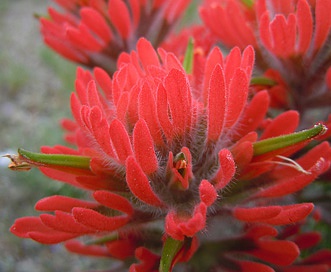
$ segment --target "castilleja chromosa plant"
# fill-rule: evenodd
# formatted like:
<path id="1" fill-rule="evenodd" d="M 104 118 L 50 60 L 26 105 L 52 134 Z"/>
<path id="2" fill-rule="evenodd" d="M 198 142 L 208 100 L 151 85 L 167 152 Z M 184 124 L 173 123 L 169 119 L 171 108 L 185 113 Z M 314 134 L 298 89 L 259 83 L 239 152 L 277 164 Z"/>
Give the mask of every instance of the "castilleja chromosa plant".
<path id="1" fill-rule="evenodd" d="M 66 9 L 65 15 L 50 9 L 50 19 L 41 19 L 42 31 L 46 42 L 62 55 L 93 68 L 89 71 L 78 67 L 75 88 L 70 100 L 73 119 L 62 120 L 67 142 L 76 147 L 41 147 L 42 154 L 19 149 L 18 155 L 7 155 L 12 161 L 9 167 L 14 170 L 26 170 L 36 166 L 47 176 L 90 192 L 86 200 L 57 195 L 47 197 L 37 202 L 35 209 L 44 213 L 37 217 L 24 217 L 16 220 L 10 231 L 16 235 L 46 244 L 63 243 L 70 252 L 86 255 L 107 257 L 123 261 L 120 271 L 287 271 L 329 271 L 331 267 L 331 250 L 317 248 L 323 234 L 306 227 L 324 219 L 318 202 L 304 201 L 304 192 L 314 182 L 330 182 L 331 149 L 328 142 L 330 121 L 322 119 L 310 124 L 300 121 L 300 113 L 305 114 L 312 106 L 330 114 L 330 53 L 326 50 L 331 20 L 322 8 L 331 4 L 328 0 L 300 1 L 205 1 L 199 10 L 205 25 L 189 28 L 177 36 L 166 36 L 173 24 L 184 11 L 189 1 L 56 1 Z M 229 50 L 224 53 L 216 45 L 220 40 Z M 291 34 L 285 34 L 288 24 L 293 28 Z"/>
<path id="2" fill-rule="evenodd" d="M 96 66 L 101 67 L 112 74 L 116 69 L 116 60 L 121 52 L 133 50 L 139 37 L 145 36 L 156 46 L 160 44 L 174 26 L 176 22 L 185 10 L 190 1 L 186 0 L 131 1 L 113 0 L 90 0 L 86 1 L 82 0 L 55 0 L 62 8 L 64 12 L 59 12 L 53 8 L 49 8 L 49 18 L 41 18 L 41 32 L 44 38 L 45 43 L 67 59 L 92 67 Z"/>

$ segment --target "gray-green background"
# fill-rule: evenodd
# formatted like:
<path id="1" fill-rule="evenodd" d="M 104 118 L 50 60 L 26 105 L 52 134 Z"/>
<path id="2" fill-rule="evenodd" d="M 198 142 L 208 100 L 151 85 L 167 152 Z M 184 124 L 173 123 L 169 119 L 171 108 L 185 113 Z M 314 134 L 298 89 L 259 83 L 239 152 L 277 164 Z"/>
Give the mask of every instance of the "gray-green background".
<path id="1" fill-rule="evenodd" d="M 39 151 L 40 145 L 52 145 L 63 143 L 62 136 L 62 131 L 59 127 L 59 120 L 64 117 L 70 117 L 69 97 L 74 85 L 75 70 L 76 66 L 64 60 L 43 45 L 42 39 L 39 33 L 39 24 L 34 14 L 46 14 L 47 7 L 52 1 L 40 0 L 0 0 L 0 155 L 8 153 L 15 153 L 19 146 L 34 151 Z M 33 241 L 19 238 L 10 233 L 9 229 L 15 219 L 23 216 L 38 215 L 33 206 L 40 198 L 56 193 L 74 196 L 81 193 L 59 182 L 50 180 L 41 174 L 35 169 L 28 172 L 12 172 L 6 168 L 10 160 L 0 157 L 0 272 L 15 271 L 19 272 L 70 271 L 86 271 L 90 269 L 109 269 L 109 262 L 91 258 L 87 258 L 67 253 L 61 245 L 49 246 L 41 245 Z"/>

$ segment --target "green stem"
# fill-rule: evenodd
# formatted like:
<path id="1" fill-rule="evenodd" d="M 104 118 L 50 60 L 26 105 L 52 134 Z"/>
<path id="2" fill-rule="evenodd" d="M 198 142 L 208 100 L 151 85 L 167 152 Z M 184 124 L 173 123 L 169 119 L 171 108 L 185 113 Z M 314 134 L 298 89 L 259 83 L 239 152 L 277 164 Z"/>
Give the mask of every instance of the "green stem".
<path id="1" fill-rule="evenodd" d="M 182 241 L 176 240 L 170 237 L 168 237 L 165 242 L 163 247 L 161 259 L 160 263 L 159 272 L 169 272 L 171 268 L 172 263 L 176 255 L 182 247 L 184 243 L 184 241 Z"/>

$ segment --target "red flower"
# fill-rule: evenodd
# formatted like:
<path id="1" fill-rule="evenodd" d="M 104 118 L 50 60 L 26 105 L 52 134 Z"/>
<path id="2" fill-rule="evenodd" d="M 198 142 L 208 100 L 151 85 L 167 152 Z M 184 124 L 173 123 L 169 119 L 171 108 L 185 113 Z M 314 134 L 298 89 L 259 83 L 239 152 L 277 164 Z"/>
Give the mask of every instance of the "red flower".
<path id="1" fill-rule="evenodd" d="M 93 200 L 84 201 L 58 196 L 53 196 L 40 200 L 35 207 L 39 211 L 50 211 L 55 213 L 18 219 L 10 230 L 20 237 L 31 238 L 42 243 L 58 243 L 66 240 L 66 247 L 73 252 L 98 256 L 108 256 L 122 260 L 135 256 L 140 263 L 131 265 L 131 271 L 154 271 L 159 265 L 164 270 L 170 270 L 177 262 L 188 261 L 195 253 L 199 255 L 199 248 L 209 250 L 211 246 L 204 232 L 211 231 L 215 258 L 210 265 L 230 270 L 234 267 L 246 271 L 253 269 L 270 272 L 273 265 L 287 266 L 294 262 L 300 252 L 295 242 L 275 238 L 278 233 L 273 226 L 283 226 L 301 221 L 314 209 L 311 203 L 290 204 L 290 195 L 301 190 L 329 168 L 331 160 L 331 149 L 326 141 L 295 161 L 286 162 L 286 157 L 301 149 L 313 138 L 323 132 L 323 126 L 319 125 L 310 130 L 293 134 L 298 124 L 298 114 L 291 110 L 268 122 L 258 138 L 256 131 L 262 126 L 268 108 L 269 98 L 267 92 L 263 91 L 250 98 L 249 84 L 254 62 L 254 52 L 252 47 L 247 47 L 242 53 L 235 47 L 226 58 L 217 47 L 205 58 L 203 69 L 192 74 L 187 73 L 175 55 L 162 49 L 155 51 L 147 40 L 141 38 L 137 44 L 137 50 L 130 53 L 123 53 L 118 59 L 118 69 L 111 78 L 102 70 L 96 67 L 93 74 L 79 69 L 77 74 L 76 91 L 71 98 L 71 107 L 75 121 L 65 120 L 62 125 L 68 131 L 67 140 L 77 146 L 76 150 L 59 146 L 42 148 L 43 154 L 37 158 L 34 154 L 21 150 L 17 163 L 35 164 L 49 177 L 92 191 Z M 262 260 L 264 264 L 239 259 L 238 252 Z M 73 239 L 89 235 L 96 240 L 86 245 Z"/>
<path id="2" fill-rule="evenodd" d="M 255 17 L 254 10 L 243 3 L 243 1 L 231 0 L 206 0 L 201 8 L 200 6 L 200 15 L 207 28 L 211 30 L 222 42 L 225 45 L 230 48 L 236 46 L 240 47 L 242 49 L 251 44 L 255 49 L 257 46 L 257 40 L 254 33 Z"/>
<path id="3" fill-rule="evenodd" d="M 260 0 L 252 1 L 251 5 L 243 3 L 245 1 L 229 0 L 207 0 L 204 4 L 200 11 L 201 16 L 205 23 L 219 38 L 223 43 L 229 47 L 238 46 L 242 48 L 249 45 L 259 48 L 258 42 L 261 41 L 264 47 L 278 57 L 285 58 L 306 54 L 306 58 L 317 53 L 320 48 L 324 46 L 331 27 L 331 21 L 326 11 L 331 4 L 330 0 L 317 0 L 312 3 L 308 0 L 292 1 L 282 1 L 274 0 L 268 3 L 264 0 Z M 259 37 L 254 33 L 259 30 Z"/>
<path id="4" fill-rule="evenodd" d="M 218 39 L 209 31 L 204 26 L 200 25 L 195 25 L 182 29 L 178 35 L 173 34 L 168 37 L 161 45 L 162 48 L 169 52 L 173 52 L 176 56 L 180 58 L 184 55 L 190 40 L 193 39 L 194 43 L 194 48 L 196 52 L 194 53 L 201 55 L 205 58 L 207 54 L 211 51 Z"/>
<path id="5" fill-rule="evenodd" d="M 330 112 L 331 96 L 328 72 L 331 56 L 328 52 L 327 38 L 330 34 L 331 22 L 330 17 L 326 11 L 331 8 L 331 0 L 322 0 L 310 1 L 306 0 L 292 1 L 281 1 L 275 0 L 271 1 L 259 0 L 249 2 L 234 0 L 207 0 L 200 10 L 200 14 L 205 24 L 223 44 L 229 47 L 236 46 L 243 48 L 248 45 L 252 45 L 256 49 L 257 65 L 264 70 L 271 68 L 276 70 L 281 76 L 287 87 L 284 94 L 284 84 L 280 89 L 281 93 L 275 96 L 275 91 L 272 91 L 273 106 L 295 109 L 300 112 L 304 121 L 311 122 L 311 116 L 313 112 L 309 109 L 320 108 L 324 109 L 315 120 L 325 120 Z"/>
<path id="6" fill-rule="evenodd" d="M 111 0 L 75 1 L 76 0 L 62 1 L 57 2 L 66 12 L 60 13 L 53 8 L 49 8 L 49 18 L 41 18 L 41 32 L 44 38 L 45 43 L 57 52 L 69 60 L 83 64 L 92 67 L 99 66 L 112 73 L 116 70 L 116 62 L 117 58 L 122 51 L 129 51 L 133 50 L 139 37 L 145 36 L 151 40 L 156 47 L 160 44 L 189 4 L 189 0 L 171 1 L 152 1 L 150 4 L 145 1 L 133 1 L 127 2 L 120 0 Z"/>

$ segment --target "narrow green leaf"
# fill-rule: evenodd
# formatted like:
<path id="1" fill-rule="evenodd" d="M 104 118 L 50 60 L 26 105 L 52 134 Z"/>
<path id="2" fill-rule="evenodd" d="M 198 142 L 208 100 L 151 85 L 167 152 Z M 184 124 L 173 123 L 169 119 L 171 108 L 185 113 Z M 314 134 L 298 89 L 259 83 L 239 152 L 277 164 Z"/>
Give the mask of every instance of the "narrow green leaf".
<path id="1" fill-rule="evenodd" d="M 34 163 L 37 165 L 43 165 L 48 166 L 46 165 L 60 166 L 77 168 L 84 169 L 90 169 L 90 157 L 82 156 L 71 155 L 61 154 L 50 154 L 36 153 L 25 150 L 20 148 L 18 151 L 19 155 L 23 157 L 28 162 L 32 164 Z"/>
<path id="2" fill-rule="evenodd" d="M 242 0 L 242 3 L 248 7 L 249 8 L 253 7 L 254 3 L 254 0 Z"/>
<path id="3" fill-rule="evenodd" d="M 187 74 L 191 74 L 193 70 L 193 66 L 194 52 L 194 43 L 192 38 L 190 38 L 185 54 L 183 62 L 183 67 Z"/>
<path id="4" fill-rule="evenodd" d="M 176 255 L 182 247 L 184 243 L 184 241 L 182 241 L 176 240 L 170 237 L 168 237 L 165 242 L 163 247 L 161 259 L 160 263 L 159 272 L 169 272 L 171 268 L 171 265 Z"/>
<path id="5" fill-rule="evenodd" d="M 251 79 L 250 84 L 253 85 L 258 85 L 269 86 L 273 86 L 277 84 L 277 82 L 269 78 L 265 77 L 254 77 L 252 78 Z"/>
<path id="6" fill-rule="evenodd" d="M 318 136 L 324 134 L 327 129 L 323 124 L 317 124 L 313 128 L 290 134 L 284 135 L 263 140 L 253 143 L 254 152 L 254 156 L 261 155 L 273 151 L 291 146 L 314 138 Z"/>

